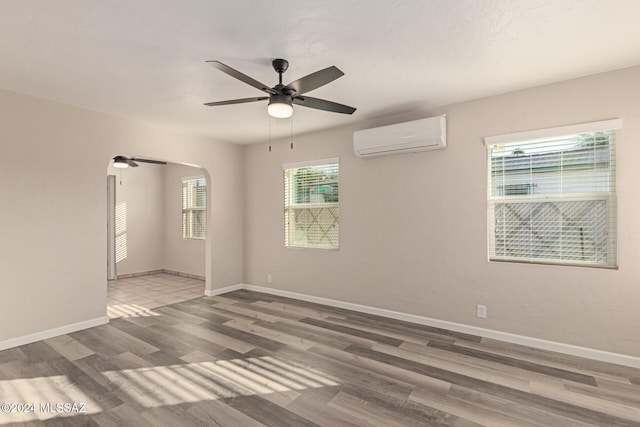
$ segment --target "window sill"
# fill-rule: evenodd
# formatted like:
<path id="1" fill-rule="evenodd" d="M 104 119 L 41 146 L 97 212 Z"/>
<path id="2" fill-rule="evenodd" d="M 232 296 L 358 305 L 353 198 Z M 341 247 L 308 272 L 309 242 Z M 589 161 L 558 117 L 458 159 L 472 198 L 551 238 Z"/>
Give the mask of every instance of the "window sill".
<path id="1" fill-rule="evenodd" d="M 307 249 L 325 251 L 338 251 L 340 247 L 328 247 L 308 246 L 303 246 L 285 245 L 285 249 L 303 250 Z"/>
<path id="2" fill-rule="evenodd" d="M 553 266 L 576 267 L 581 267 L 602 269 L 609 270 L 618 270 L 618 265 L 595 264 L 589 263 L 572 262 L 568 261 L 566 262 L 560 262 L 544 260 L 531 260 L 515 258 L 488 258 L 489 263 L 514 263 L 534 265 L 548 265 Z"/>

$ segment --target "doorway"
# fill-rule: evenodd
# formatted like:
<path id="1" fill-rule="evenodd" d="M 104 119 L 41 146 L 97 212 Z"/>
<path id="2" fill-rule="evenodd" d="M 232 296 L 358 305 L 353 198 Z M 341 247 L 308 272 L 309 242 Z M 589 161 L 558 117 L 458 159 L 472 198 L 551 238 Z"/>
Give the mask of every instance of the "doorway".
<path id="1" fill-rule="evenodd" d="M 205 277 L 206 230 L 201 233 L 193 233 L 195 223 L 184 223 L 188 217 L 198 219 L 197 227 L 207 226 L 201 219 L 206 217 L 206 197 L 208 192 L 204 171 L 200 168 L 172 163 L 156 164 L 139 163 L 138 167 L 118 169 L 109 164 L 107 183 L 108 215 L 108 243 L 107 247 L 109 316 L 114 317 L 146 313 L 162 305 L 171 304 L 204 295 Z M 199 178 L 198 187 L 185 187 L 185 179 Z M 189 206 L 185 206 L 185 199 L 191 190 L 195 196 Z M 196 208 L 205 211 L 200 215 L 193 215 Z M 186 237 L 185 230 L 192 233 Z"/>

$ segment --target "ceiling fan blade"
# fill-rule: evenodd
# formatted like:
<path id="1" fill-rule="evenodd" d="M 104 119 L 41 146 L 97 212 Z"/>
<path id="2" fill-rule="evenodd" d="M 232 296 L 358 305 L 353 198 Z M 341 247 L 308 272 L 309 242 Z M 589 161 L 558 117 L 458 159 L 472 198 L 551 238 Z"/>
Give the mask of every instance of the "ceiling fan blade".
<path id="1" fill-rule="evenodd" d="M 339 113 L 348 114 L 353 114 L 356 110 L 356 108 L 341 104 L 321 99 L 305 96 L 300 97 L 294 97 L 292 101 L 294 104 L 316 109 Z"/>
<path id="2" fill-rule="evenodd" d="M 139 165 L 137 163 L 130 159 L 126 159 L 126 163 L 131 167 L 138 167 Z"/>
<path id="3" fill-rule="evenodd" d="M 235 78 L 260 90 L 267 93 L 272 94 L 276 94 L 277 92 L 268 86 L 238 71 L 216 60 L 206 61 L 206 62 L 221 71 Z"/>
<path id="4" fill-rule="evenodd" d="M 166 165 L 167 163 L 167 162 L 140 158 L 131 158 L 130 161 L 142 162 L 147 163 L 157 164 Z"/>
<path id="5" fill-rule="evenodd" d="M 297 94 L 302 94 L 311 91 L 329 83 L 344 75 L 344 73 L 335 66 L 332 66 L 308 75 L 297 80 L 287 85 L 288 88 L 294 89 Z"/>
<path id="6" fill-rule="evenodd" d="M 269 99 L 269 97 L 254 97 L 252 98 L 247 98 L 231 100 L 214 102 L 206 103 L 203 105 L 209 106 L 213 106 L 226 105 L 244 103 L 259 101 Z"/>

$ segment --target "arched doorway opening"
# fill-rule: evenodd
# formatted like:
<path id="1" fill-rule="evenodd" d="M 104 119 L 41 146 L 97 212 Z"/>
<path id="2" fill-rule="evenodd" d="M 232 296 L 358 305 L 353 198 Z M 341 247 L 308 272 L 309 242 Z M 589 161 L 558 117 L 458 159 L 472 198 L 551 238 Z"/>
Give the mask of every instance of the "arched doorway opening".
<path id="1" fill-rule="evenodd" d="M 151 162 L 134 161 L 140 157 L 130 157 L 138 167 L 117 168 L 111 160 L 107 171 L 108 191 L 108 249 L 107 314 L 112 318 L 131 316 L 151 316 L 156 308 L 203 296 L 207 274 L 207 255 L 210 251 L 206 225 L 209 214 L 209 174 L 202 167 L 155 159 Z"/>

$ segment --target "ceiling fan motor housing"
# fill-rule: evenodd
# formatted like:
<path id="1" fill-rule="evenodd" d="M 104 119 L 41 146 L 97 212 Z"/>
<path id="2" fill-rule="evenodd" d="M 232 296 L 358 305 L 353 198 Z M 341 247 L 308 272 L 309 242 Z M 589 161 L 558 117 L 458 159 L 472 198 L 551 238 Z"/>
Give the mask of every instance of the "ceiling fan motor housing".
<path id="1" fill-rule="evenodd" d="M 274 94 L 270 95 L 269 100 L 269 104 L 275 103 L 284 104 L 291 104 L 291 96 L 286 94 L 278 93 L 279 94 Z"/>
<path id="2" fill-rule="evenodd" d="M 277 73 L 281 74 L 287 71 L 289 64 L 288 60 L 282 59 L 275 59 L 272 61 L 272 65 L 274 69 Z"/>

